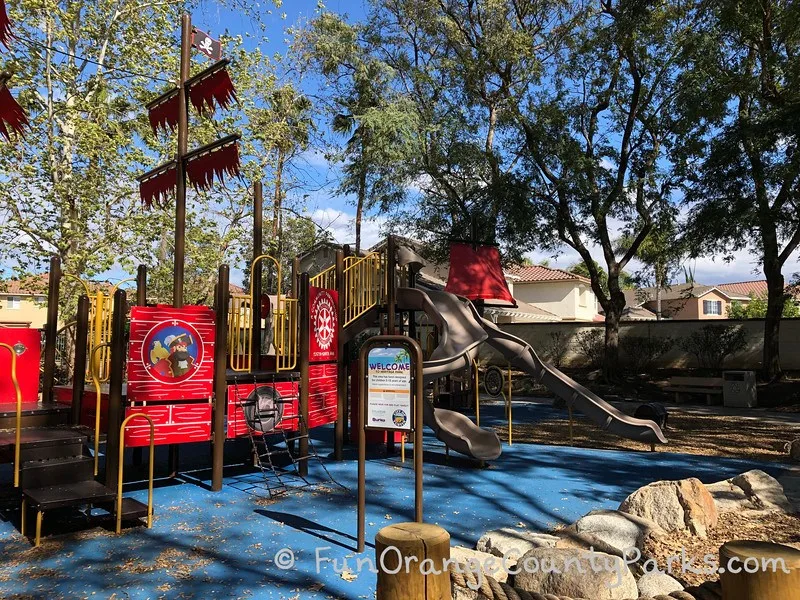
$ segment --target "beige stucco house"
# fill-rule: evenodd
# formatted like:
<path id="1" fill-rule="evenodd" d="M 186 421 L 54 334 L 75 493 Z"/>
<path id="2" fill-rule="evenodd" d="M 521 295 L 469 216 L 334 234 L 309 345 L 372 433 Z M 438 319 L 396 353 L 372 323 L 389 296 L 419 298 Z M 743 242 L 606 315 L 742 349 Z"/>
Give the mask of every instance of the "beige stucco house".
<path id="1" fill-rule="evenodd" d="M 731 291 L 724 291 L 716 286 L 710 286 L 693 283 L 675 284 L 661 289 L 661 303 L 662 317 L 666 319 L 681 320 L 714 320 L 727 319 L 732 301 L 748 302 L 750 297 Z M 626 306 L 632 308 L 644 308 L 654 313 L 657 309 L 656 288 L 641 288 L 625 291 Z"/>
<path id="2" fill-rule="evenodd" d="M 511 294 L 519 301 L 536 306 L 558 316 L 560 320 L 589 322 L 599 320 L 597 298 L 592 290 L 589 279 L 562 269 L 554 269 L 540 265 L 516 266 L 505 271 Z"/>
<path id="3" fill-rule="evenodd" d="M 44 327 L 47 319 L 47 292 L 48 278 L 46 274 L 21 279 L 12 279 L 0 281 L 0 327 L 29 327 L 40 329 Z"/>

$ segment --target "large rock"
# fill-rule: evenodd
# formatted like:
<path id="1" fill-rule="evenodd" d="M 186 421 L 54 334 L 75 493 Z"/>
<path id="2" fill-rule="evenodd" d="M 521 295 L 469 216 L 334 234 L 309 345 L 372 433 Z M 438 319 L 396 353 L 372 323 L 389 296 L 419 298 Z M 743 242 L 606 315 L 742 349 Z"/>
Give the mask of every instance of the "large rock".
<path id="1" fill-rule="evenodd" d="M 559 539 L 555 536 L 546 534 L 530 532 L 509 527 L 489 531 L 480 538 L 476 547 L 478 551 L 488 553 L 500 557 L 507 557 L 507 564 L 512 565 L 516 564 L 517 560 L 530 550 L 543 547 L 553 547 Z"/>
<path id="2" fill-rule="evenodd" d="M 718 512 L 737 512 L 758 510 L 758 506 L 753 501 L 744 491 L 744 490 L 736 485 L 732 484 L 730 480 L 725 480 L 711 484 L 707 484 L 706 488 L 714 499 Z"/>
<path id="3" fill-rule="evenodd" d="M 751 470 L 729 480 L 731 484 L 741 488 L 744 492 L 760 510 L 778 510 L 789 513 L 793 512 L 793 507 L 784 493 L 783 487 L 775 478 L 760 470 Z"/>
<path id="4" fill-rule="evenodd" d="M 580 538 L 598 540 L 604 545 L 616 549 L 613 553 L 620 555 L 634 548 L 642 550 L 646 541 L 652 537 L 665 535 L 665 531 L 651 520 L 628 513 L 611 510 L 597 510 L 589 513 L 559 533 L 561 538 L 573 533 Z M 594 546 L 602 551 L 608 552 L 608 550 Z"/>
<path id="5" fill-rule="evenodd" d="M 655 572 L 645 573 L 637 582 L 638 591 L 640 596 L 645 597 L 655 597 L 661 595 L 667 596 L 673 592 L 680 591 L 684 589 L 682 584 L 666 573 Z"/>
<path id="6" fill-rule="evenodd" d="M 519 571 L 515 576 L 515 587 L 530 592 L 596 600 L 619 600 L 638 597 L 638 593 L 635 579 L 626 565 L 619 557 L 597 552 L 590 554 L 581 549 L 563 548 L 535 548 L 527 553 L 517 564 Z"/>
<path id="7" fill-rule="evenodd" d="M 479 568 L 484 574 L 492 577 L 502 583 L 506 582 L 508 578 L 508 571 L 504 566 L 501 558 L 492 554 L 464 547 L 456 546 L 451 548 L 450 559 L 467 565 L 461 569 L 467 569 L 471 572 L 476 573 Z"/>
<path id="8" fill-rule="evenodd" d="M 687 530 L 694 535 L 705 537 L 708 529 L 715 526 L 718 520 L 718 512 L 713 497 L 702 483 L 696 477 L 677 481 L 658 481 L 638 489 L 621 503 L 619 510 L 654 522 L 663 529 L 670 532 Z"/>

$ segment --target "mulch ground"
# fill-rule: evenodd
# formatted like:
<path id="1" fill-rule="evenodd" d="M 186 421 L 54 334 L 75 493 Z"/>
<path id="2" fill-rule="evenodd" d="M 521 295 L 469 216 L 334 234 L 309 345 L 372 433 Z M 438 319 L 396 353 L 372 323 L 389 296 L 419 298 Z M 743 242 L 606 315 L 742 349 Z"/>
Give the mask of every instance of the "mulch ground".
<path id="1" fill-rule="evenodd" d="M 707 554 L 718 558 L 720 546 L 729 541 L 742 539 L 773 542 L 800 548 L 800 518 L 796 515 L 788 515 L 780 513 L 745 512 L 741 513 L 726 512 L 721 514 L 717 526 L 709 530 L 706 538 L 692 536 L 685 533 L 672 533 L 663 538 L 648 540 L 642 553 L 647 556 L 655 556 L 661 570 L 667 571 L 667 557 L 680 556 L 684 552 L 685 556 L 693 558 L 696 569 L 704 568 L 703 559 Z M 689 571 L 683 572 L 674 561 L 671 575 L 686 586 L 698 585 L 706 581 L 714 581 L 718 578 L 717 574 L 694 573 Z"/>
<path id="2" fill-rule="evenodd" d="M 768 413 L 760 413 L 764 418 L 754 417 L 728 416 L 673 411 L 669 415 L 668 425 L 665 434 L 669 443 L 665 446 L 656 446 L 663 451 L 701 455 L 743 458 L 756 460 L 777 461 L 787 461 L 786 444 L 800 436 L 800 423 L 776 423 L 768 420 Z M 573 441 L 569 437 L 569 420 L 565 412 L 564 417 L 529 423 L 515 423 L 513 427 L 513 442 L 607 449 L 622 449 L 648 451 L 649 447 L 641 443 L 625 439 L 602 430 L 592 423 L 577 417 L 573 424 Z M 507 440 L 507 426 L 494 427 L 502 440 Z M 630 413 L 636 408 L 632 404 Z"/>

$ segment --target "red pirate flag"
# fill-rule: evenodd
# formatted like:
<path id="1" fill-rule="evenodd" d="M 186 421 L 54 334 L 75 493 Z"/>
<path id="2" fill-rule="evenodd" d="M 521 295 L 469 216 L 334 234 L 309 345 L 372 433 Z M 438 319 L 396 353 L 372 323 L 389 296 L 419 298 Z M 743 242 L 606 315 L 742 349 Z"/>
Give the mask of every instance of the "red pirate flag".
<path id="1" fill-rule="evenodd" d="M 0 134 L 10 141 L 12 132 L 17 136 L 22 137 L 25 128 L 29 123 L 24 111 L 11 94 L 9 90 L 6 86 L 7 77 L 0 76 Z"/>
<path id="2" fill-rule="evenodd" d="M 221 68 L 203 78 L 191 83 L 189 94 L 191 102 L 199 114 L 206 112 L 209 114 L 213 113 L 217 105 L 224 109 L 237 99 L 234 87 L 226 68 Z"/>
<path id="3" fill-rule="evenodd" d="M 215 177 L 224 184 L 225 175 L 235 177 L 240 175 L 240 161 L 237 141 L 240 136 L 232 135 L 211 145 L 212 147 L 205 150 L 202 148 L 186 158 L 186 172 L 189 182 L 197 189 L 210 190 Z"/>
<path id="4" fill-rule="evenodd" d="M 4 0 L 0 0 L 0 42 L 8 49 L 11 34 L 10 25 L 10 21 L 6 11 Z"/>
<path id="5" fill-rule="evenodd" d="M 173 193 L 177 183 L 177 169 L 174 161 L 157 168 L 139 177 L 140 195 L 143 204 L 149 209 L 154 203 L 163 204 L 167 199 Z"/>
<path id="6" fill-rule="evenodd" d="M 152 130 L 157 135 L 159 128 L 166 131 L 168 127 L 172 131 L 174 131 L 178 123 L 179 101 L 178 90 L 174 89 L 161 96 L 147 105 L 148 111 L 148 117 Z"/>

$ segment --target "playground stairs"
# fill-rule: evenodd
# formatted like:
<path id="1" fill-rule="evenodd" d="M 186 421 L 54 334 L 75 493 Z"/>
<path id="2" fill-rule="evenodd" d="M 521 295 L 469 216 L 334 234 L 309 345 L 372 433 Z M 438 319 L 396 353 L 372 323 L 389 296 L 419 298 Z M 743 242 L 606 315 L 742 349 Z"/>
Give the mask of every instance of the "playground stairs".
<path id="1" fill-rule="evenodd" d="M 64 427 L 28 427 L 20 430 L 19 486 L 15 488 L 11 481 L 0 487 L 0 508 L 11 511 L 20 510 L 21 532 L 25 535 L 29 533 L 24 526 L 31 516 L 36 516 L 35 540 L 37 547 L 40 540 L 43 514 L 49 511 L 62 510 L 55 522 L 60 524 L 78 519 L 95 524 L 116 516 L 117 491 L 106 486 L 96 480 L 94 474 L 94 459 L 88 447 L 89 437 L 82 428 Z M 0 431 L 0 462 L 13 464 L 15 447 L 15 430 Z M 125 497 L 122 506 L 122 521 L 129 521 L 147 517 L 148 512 L 147 505 Z M 92 513 L 93 508 L 101 509 L 107 514 L 98 516 Z"/>
<path id="2" fill-rule="evenodd" d="M 25 402 L 22 404 L 21 419 L 22 427 L 45 427 L 65 424 L 69 422 L 71 410 L 69 406 L 56 403 Z M 0 403 L 0 430 L 14 428 L 16 424 L 16 403 L 5 403 Z"/>

